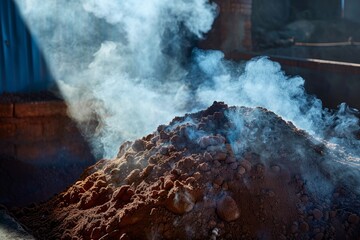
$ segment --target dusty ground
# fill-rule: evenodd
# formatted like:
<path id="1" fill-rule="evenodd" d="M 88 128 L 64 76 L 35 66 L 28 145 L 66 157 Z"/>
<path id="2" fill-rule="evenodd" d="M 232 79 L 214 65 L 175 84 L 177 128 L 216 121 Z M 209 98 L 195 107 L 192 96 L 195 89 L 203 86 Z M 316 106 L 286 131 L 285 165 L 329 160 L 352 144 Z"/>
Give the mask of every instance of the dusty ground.
<path id="1" fill-rule="evenodd" d="M 38 239 L 303 239 L 360 239 L 360 197 L 351 187 L 355 180 L 348 181 L 347 166 L 335 163 L 331 150 L 273 113 L 261 108 L 229 107 L 222 103 L 215 103 L 208 109 L 197 113 L 175 118 L 169 125 L 160 127 L 154 133 L 136 141 L 122 144 L 117 159 L 100 161 L 86 171 L 78 182 L 48 202 L 26 208 L 13 210 L 17 216 L 32 232 Z"/>

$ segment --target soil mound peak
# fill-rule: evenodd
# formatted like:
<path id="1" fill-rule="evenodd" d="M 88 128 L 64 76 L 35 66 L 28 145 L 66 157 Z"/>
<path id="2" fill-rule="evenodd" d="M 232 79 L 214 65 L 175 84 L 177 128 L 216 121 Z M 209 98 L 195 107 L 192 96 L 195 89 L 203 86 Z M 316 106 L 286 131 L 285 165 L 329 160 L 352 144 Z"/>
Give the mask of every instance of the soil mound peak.
<path id="1" fill-rule="evenodd" d="M 18 210 L 16 216 L 41 239 L 255 239 L 341 239 L 345 237 L 352 239 L 360 236 L 359 198 L 341 178 L 332 178 L 340 168 L 333 166 L 334 157 L 327 147 L 311 138 L 307 133 L 298 129 L 275 114 L 262 108 L 230 107 L 223 103 L 216 102 L 206 110 L 173 119 L 168 125 L 159 126 L 155 132 L 133 142 L 126 142 L 120 148 L 118 156 L 111 160 L 102 160 L 86 170 L 81 179 L 67 190 L 46 203 Z"/>

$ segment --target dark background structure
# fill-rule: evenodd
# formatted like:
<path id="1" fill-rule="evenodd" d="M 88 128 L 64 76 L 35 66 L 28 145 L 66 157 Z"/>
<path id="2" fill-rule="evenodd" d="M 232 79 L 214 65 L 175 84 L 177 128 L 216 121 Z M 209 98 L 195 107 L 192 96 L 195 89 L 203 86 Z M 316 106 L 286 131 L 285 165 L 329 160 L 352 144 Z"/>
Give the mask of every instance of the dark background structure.
<path id="1" fill-rule="evenodd" d="M 13 0 L 1 0 L 0 3 L 0 94 L 6 92 L 33 92 L 47 90 L 53 86 L 54 81 L 48 69 L 45 61 L 36 41 L 31 35 L 28 28 L 22 18 L 16 5 Z"/>
<path id="2" fill-rule="evenodd" d="M 358 93 L 360 89 L 360 21 L 359 15 L 360 11 L 360 2 L 355 0 L 307 0 L 303 1 L 277 0 L 268 1 L 264 0 L 213 0 L 219 7 L 219 15 L 205 41 L 199 44 L 202 48 L 217 49 L 222 50 L 228 58 L 238 61 L 248 60 L 257 56 L 268 56 L 272 59 L 279 62 L 286 73 L 293 76 L 299 75 L 306 80 L 305 87 L 308 93 L 315 95 L 322 100 L 324 107 L 335 108 L 344 101 L 351 106 L 360 109 L 360 98 Z"/>

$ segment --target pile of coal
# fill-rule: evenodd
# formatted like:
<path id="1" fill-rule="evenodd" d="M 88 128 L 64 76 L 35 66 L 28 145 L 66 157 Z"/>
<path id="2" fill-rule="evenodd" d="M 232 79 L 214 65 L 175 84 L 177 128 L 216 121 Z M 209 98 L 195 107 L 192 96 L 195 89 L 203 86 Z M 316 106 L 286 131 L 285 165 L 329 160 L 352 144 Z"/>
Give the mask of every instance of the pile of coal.
<path id="1" fill-rule="evenodd" d="M 322 144 L 273 113 L 261 108 L 229 107 L 223 103 L 215 103 L 206 110 L 176 118 L 168 125 L 159 126 L 157 131 L 136 141 L 123 143 L 116 159 L 100 161 L 86 171 L 78 182 L 48 202 L 17 210 L 17 217 L 40 239 L 243 239 L 358 239 L 360 235 L 360 199 L 347 180 L 334 176 L 347 166 L 338 167 L 329 148 Z"/>

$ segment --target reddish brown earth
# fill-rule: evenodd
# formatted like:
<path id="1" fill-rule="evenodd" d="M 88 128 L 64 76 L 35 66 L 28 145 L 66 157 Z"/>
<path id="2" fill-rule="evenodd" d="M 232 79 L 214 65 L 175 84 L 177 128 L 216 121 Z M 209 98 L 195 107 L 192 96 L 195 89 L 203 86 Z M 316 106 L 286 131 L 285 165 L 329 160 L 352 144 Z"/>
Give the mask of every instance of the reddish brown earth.
<path id="1" fill-rule="evenodd" d="M 154 133 L 133 142 L 123 143 L 116 159 L 100 161 L 88 169 L 78 181 L 66 191 L 56 196 L 48 202 L 26 208 L 15 210 L 17 217 L 40 239 L 256 239 L 360 239 L 359 197 L 343 179 L 331 176 L 340 169 L 331 164 L 331 151 L 273 113 L 261 108 L 229 107 L 222 103 L 216 103 L 205 111 L 176 118 L 167 126 L 160 126 Z"/>

